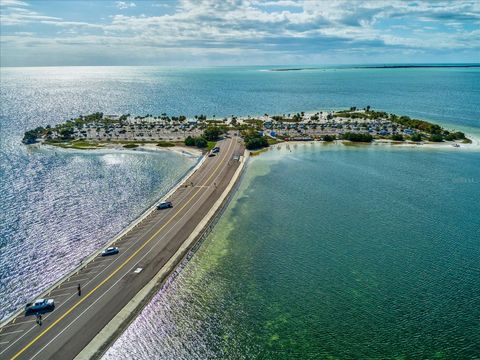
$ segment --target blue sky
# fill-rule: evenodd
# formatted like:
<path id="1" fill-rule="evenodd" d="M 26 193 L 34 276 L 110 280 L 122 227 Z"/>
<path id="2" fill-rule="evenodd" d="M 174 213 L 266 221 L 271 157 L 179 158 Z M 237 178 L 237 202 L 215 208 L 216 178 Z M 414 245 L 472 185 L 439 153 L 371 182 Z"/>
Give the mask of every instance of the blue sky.
<path id="1" fill-rule="evenodd" d="M 0 0 L 1 18 L 0 54 L 1 66 L 119 65 L 169 65 L 182 66 L 296 64 L 345 64 L 451 62 L 480 62 L 480 0 L 453 1 L 283 0 L 274 1 L 246 0 L 81 1 L 67 0 L 48 1 L 36 0 Z"/>

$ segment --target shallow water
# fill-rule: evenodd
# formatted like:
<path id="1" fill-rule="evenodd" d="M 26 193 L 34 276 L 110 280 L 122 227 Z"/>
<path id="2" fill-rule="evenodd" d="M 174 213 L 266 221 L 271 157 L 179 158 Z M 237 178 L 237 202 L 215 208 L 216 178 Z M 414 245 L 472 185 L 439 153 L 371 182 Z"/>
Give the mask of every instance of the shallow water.
<path id="1" fill-rule="evenodd" d="M 312 145 L 308 144 L 269 152 L 253 159 L 249 165 L 242 186 L 217 226 L 195 255 L 154 299 L 107 353 L 103 359 L 141 359 L 160 358 L 193 359 L 217 358 L 224 359 L 261 359 L 451 358 L 474 359 L 479 353 L 480 284 L 478 260 L 480 256 L 480 153 L 462 153 L 449 151 Z"/>

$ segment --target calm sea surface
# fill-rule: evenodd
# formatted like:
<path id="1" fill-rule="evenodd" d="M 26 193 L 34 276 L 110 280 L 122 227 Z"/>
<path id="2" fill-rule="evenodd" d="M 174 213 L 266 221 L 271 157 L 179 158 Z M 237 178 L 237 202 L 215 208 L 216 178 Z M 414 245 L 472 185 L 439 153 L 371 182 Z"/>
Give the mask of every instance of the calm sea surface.
<path id="1" fill-rule="evenodd" d="M 275 149 L 250 162 L 239 192 L 211 236 L 105 355 L 106 359 L 131 358 L 332 358 L 473 358 L 480 353 L 480 255 L 480 153 L 440 150 L 304 145 L 289 149 Z M 480 72 L 478 68 L 418 69 L 323 69 L 274 73 L 257 68 L 227 68 L 186 70 L 149 67 L 88 67 L 80 68 L 1 68 L 0 126 L 0 297 L 9 305 L 0 309 L 2 319 L 65 273 L 141 213 L 195 164 L 196 159 L 165 152 L 131 151 L 74 151 L 28 148 L 19 143 L 24 131 L 36 126 L 57 123 L 74 116 L 97 111 L 106 113 L 212 115 L 283 113 L 369 105 L 374 108 L 432 120 L 463 131 L 480 135 Z"/>
<path id="2" fill-rule="evenodd" d="M 239 191 L 215 229 L 193 257 L 154 299 L 106 354 L 103 359 L 373 359 L 478 359 L 480 350 L 480 153 L 398 149 L 308 144 L 281 150 L 274 149 L 251 161 Z"/>

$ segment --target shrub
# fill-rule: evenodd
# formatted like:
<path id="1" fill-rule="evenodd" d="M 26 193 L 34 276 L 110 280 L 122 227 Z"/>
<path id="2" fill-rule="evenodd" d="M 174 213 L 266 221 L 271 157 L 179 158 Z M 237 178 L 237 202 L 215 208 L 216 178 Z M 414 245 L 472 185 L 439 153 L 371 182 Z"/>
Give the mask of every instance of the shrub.
<path id="1" fill-rule="evenodd" d="M 373 136 L 369 134 L 361 133 L 352 133 L 348 132 L 344 134 L 343 135 L 343 139 L 348 140 L 354 142 L 372 142 L 373 138 Z"/>
<path id="2" fill-rule="evenodd" d="M 186 146 L 195 146 L 195 139 L 193 137 L 189 136 L 188 135 L 184 142 Z"/>
<path id="3" fill-rule="evenodd" d="M 334 135 L 324 135 L 322 138 L 322 140 L 327 142 L 331 142 L 335 140 L 336 140 L 336 136 Z"/>
<path id="4" fill-rule="evenodd" d="M 422 137 L 421 134 L 417 133 L 416 133 L 411 136 L 411 140 L 415 142 L 419 142 L 422 141 Z"/>
<path id="5" fill-rule="evenodd" d="M 161 142 L 157 143 L 157 146 L 162 147 L 174 147 L 175 145 L 174 143 L 167 141 L 159 141 Z"/>
<path id="6" fill-rule="evenodd" d="M 439 134 L 432 134 L 429 139 L 430 141 L 435 142 L 442 142 L 443 140 L 443 136 Z"/>
<path id="7" fill-rule="evenodd" d="M 208 143 L 206 139 L 202 137 L 199 137 L 195 138 L 195 146 L 197 146 L 199 148 L 203 148 L 207 147 Z"/>

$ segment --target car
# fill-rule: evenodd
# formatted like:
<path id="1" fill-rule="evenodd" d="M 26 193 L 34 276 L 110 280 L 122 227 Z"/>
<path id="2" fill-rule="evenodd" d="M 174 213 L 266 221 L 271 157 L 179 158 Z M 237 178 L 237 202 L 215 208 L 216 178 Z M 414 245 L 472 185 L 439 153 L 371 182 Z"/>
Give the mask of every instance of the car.
<path id="1" fill-rule="evenodd" d="M 25 309 L 25 316 L 27 316 L 35 314 L 42 314 L 53 311 L 55 307 L 54 300 L 55 299 L 38 299 L 34 301 L 34 302 L 26 304 Z"/>
<path id="2" fill-rule="evenodd" d="M 119 253 L 119 248 L 117 247 L 108 247 L 108 248 L 102 251 L 101 256 L 107 256 L 114 255 Z"/>
<path id="3" fill-rule="evenodd" d="M 220 149 L 219 147 L 215 147 L 212 149 L 212 153 L 219 153 Z"/>
<path id="4" fill-rule="evenodd" d="M 214 153 L 210 153 L 209 152 L 208 157 L 214 157 L 217 155 Z"/>
<path id="5" fill-rule="evenodd" d="M 157 206 L 157 208 L 158 210 L 171 208 L 173 207 L 172 202 L 168 201 L 164 201 L 160 202 Z"/>

